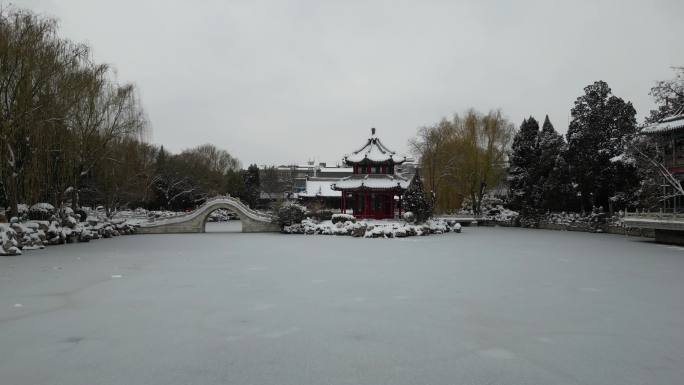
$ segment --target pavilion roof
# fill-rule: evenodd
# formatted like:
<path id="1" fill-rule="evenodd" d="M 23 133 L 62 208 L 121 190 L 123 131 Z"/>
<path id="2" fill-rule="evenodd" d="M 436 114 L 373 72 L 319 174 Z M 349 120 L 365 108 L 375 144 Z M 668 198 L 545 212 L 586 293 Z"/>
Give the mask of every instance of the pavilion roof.
<path id="1" fill-rule="evenodd" d="M 363 162 L 377 163 L 392 162 L 396 164 L 402 163 L 406 160 L 406 156 L 401 156 L 386 147 L 375 134 L 375 128 L 371 128 L 371 136 L 364 145 L 358 150 L 344 157 L 344 161 L 348 164 L 353 163 L 365 163 Z"/>
<path id="2" fill-rule="evenodd" d="M 684 129 L 684 106 L 679 108 L 675 113 L 655 123 L 649 125 L 642 128 L 641 132 L 645 134 L 651 134 L 666 133 L 671 132 L 677 130 Z"/>
<path id="3" fill-rule="evenodd" d="M 400 176 L 391 174 L 357 174 L 341 179 L 332 185 L 332 190 L 356 190 L 360 189 L 373 190 L 392 190 L 394 189 L 405 190 L 411 182 Z"/>

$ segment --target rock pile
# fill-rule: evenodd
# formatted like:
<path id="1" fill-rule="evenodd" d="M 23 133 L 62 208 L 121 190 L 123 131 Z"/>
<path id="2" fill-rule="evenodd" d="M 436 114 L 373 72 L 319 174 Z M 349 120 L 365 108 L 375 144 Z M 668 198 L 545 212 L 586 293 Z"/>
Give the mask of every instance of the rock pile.
<path id="1" fill-rule="evenodd" d="M 54 245 L 78 242 L 87 242 L 94 239 L 111 237 L 135 233 L 137 228 L 124 220 L 111 220 L 99 217 L 89 216 L 83 221 L 79 221 L 72 211 L 64 212 L 61 219 L 53 215 L 50 220 L 40 220 L 21 222 L 15 217 L 11 219 L 9 223 L 0 223 L 0 255 L 20 255 L 22 250 L 41 249 L 48 245 Z"/>

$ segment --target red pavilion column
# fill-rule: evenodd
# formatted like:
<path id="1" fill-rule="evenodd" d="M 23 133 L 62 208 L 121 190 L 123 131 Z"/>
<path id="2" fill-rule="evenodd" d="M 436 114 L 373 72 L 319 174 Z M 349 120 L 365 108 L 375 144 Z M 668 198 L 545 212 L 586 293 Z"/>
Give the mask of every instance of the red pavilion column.
<path id="1" fill-rule="evenodd" d="M 400 193 L 399 198 L 399 202 L 398 200 L 399 208 L 399 216 L 401 220 L 402 214 L 402 210 L 403 206 L 402 201 L 402 196 Z"/>
<path id="2" fill-rule="evenodd" d="M 342 190 L 341 195 L 341 206 L 340 208 L 342 213 L 344 214 L 346 211 L 346 203 L 345 198 L 346 200 L 346 194 L 344 190 Z"/>

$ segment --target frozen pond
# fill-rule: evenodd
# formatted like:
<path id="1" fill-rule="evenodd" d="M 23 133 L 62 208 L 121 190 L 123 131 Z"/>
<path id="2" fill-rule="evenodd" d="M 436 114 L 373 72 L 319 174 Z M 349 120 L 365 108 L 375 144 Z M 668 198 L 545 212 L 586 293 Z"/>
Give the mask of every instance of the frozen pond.
<path id="1" fill-rule="evenodd" d="M 391 240 L 269 234 L 208 234 L 131 236 L 57 247 L 0 259 L 0 383 L 13 385 L 66 384 L 295 384 L 676 384 L 684 379 L 684 249 L 613 235 L 498 228 L 465 228 L 465 233 Z"/>

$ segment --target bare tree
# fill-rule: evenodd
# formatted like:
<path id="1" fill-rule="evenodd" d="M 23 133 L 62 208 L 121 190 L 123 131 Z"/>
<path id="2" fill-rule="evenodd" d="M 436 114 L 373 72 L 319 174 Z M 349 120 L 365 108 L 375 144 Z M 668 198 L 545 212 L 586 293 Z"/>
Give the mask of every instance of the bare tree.
<path id="1" fill-rule="evenodd" d="M 61 109 L 54 106 L 58 99 L 54 97 L 60 85 L 66 67 L 80 56 L 81 52 L 75 47 L 56 37 L 56 24 L 54 20 L 39 18 L 29 12 L 5 8 L 0 10 L 0 139 L 2 143 L 0 151 L 4 167 L 0 167 L 0 171 L 7 193 L 10 211 L 16 215 L 18 201 L 23 189 L 25 168 L 30 163 L 33 153 L 33 142 L 41 130 L 48 129 L 53 122 L 62 119 Z"/>
<path id="2" fill-rule="evenodd" d="M 659 147 L 657 141 L 651 137 L 641 135 L 633 138 L 625 144 L 626 152 L 623 156 L 626 158 L 624 161 L 635 163 L 640 160 L 639 167 L 641 174 L 642 184 L 650 183 L 650 186 L 642 186 L 642 190 L 648 190 L 643 193 L 644 197 L 641 203 L 650 206 L 654 206 L 648 200 L 659 202 L 670 199 L 684 196 L 684 188 L 681 183 L 661 160 Z M 662 187 L 662 183 L 671 188 L 672 193 L 662 193 L 660 187 Z"/>
<path id="3" fill-rule="evenodd" d="M 110 156 L 111 144 L 118 140 L 126 138 L 141 138 L 146 128 L 146 120 L 142 111 L 138 104 L 134 87 L 130 84 L 121 86 L 109 80 L 107 66 L 99 65 L 91 68 L 83 77 L 83 81 L 86 85 L 81 98 L 69 115 L 68 123 L 73 136 L 76 155 L 73 169 L 72 202 L 75 208 L 79 206 L 79 192 L 83 179 L 90 174 L 97 164 Z"/>

